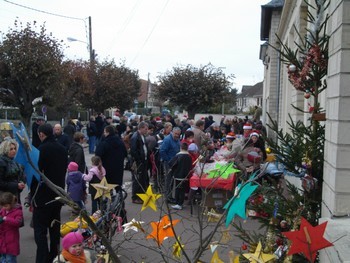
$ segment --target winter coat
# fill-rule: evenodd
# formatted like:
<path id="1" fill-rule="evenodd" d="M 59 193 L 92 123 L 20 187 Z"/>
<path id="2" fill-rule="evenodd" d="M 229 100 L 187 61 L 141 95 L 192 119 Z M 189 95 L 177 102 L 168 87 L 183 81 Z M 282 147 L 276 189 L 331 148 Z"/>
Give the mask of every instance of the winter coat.
<path id="1" fill-rule="evenodd" d="M 178 179 L 182 179 L 187 178 L 190 176 L 190 172 L 192 168 L 192 159 L 190 155 L 186 150 L 186 152 L 180 151 L 182 152 L 177 153 L 175 157 L 173 157 L 169 163 L 169 168 L 170 166 L 172 176 L 173 176 Z"/>
<path id="2" fill-rule="evenodd" d="M 180 150 L 180 140 L 174 140 L 173 135 L 172 133 L 167 136 L 164 139 L 160 147 L 160 156 L 162 161 L 169 162 Z"/>
<path id="3" fill-rule="evenodd" d="M 106 179 L 109 184 L 117 184 L 121 186 L 123 182 L 124 162 L 125 157 L 126 159 L 127 153 L 126 148 L 122 140 L 116 135 L 109 135 L 101 141 L 96 148 L 95 155 L 100 157 L 102 161 L 104 167 L 106 171 Z"/>
<path id="4" fill-rule="evenodd" d="M 67 187 L 67 191 L 69 195 L 72 199 L 74 201 L 84 201 L 86 196 L 86 184 L 83 178 L 83 174 L 79 171 L 74 171 L 68 173 L 66 181 Z"/>
<path id="5" fill-rule="evenodd" d="M 23 213 L 21 205 L 17 204 L 14 208 L 7 212 L 3 207 L 0 211 L 0 216 L 5 217 L 6 215 L 6 220 L 0 224 L 0 254 L 7 254 L 16 256 L 20 254 L 20 236 L 19 229 L 23 224 Z"/>
<path id="6" fill-rule="evenodd" d="M 55 135 L 55 140 L 65 147 L 68 152 L 70 145 L 69 137 L 65 134 L 61 134 L 59 135 Z"/>
<path id="7" fill-rule="evenodd" d="M 26 182 L 26 179 L 24 175 L 24 169 L 22 166 L 12 159 L 5 155 L 1 155 L 0 158 L 0 192 L 10 192 L 17 196 L 19 199 L 19 195 L 22 190 L 18 190 L 18 183 L 21 182 Z"/>
<path id="8" fill-rule="evenodd" d="M 73 263 L 75 262 L 66 261 L 61 253 L 60 255 L 56 257 L 53 261 L 53 263 L 57 263 L 64 262 L 69 263 Z M 84 262 L 89 263 L 91 263 L 92 262 L 91 257 L 91 255 L 89 251 L 88 250 L 84 250 L 85 257 L 86 261 Z"/>
<path id="9" fill-rule="evenodd" d="M 138 164 L 147 162 L 148 159 L 149 161 L 149 152 L 147 142 L 145 136 L 141 135 L 138 131 L 134 133 L 131 138 L 131 146 L 130 153 L 134 161 Z M 146 153 L 144 149 L 144 148 L 144 144 L 146 147 Z M 143 136 L 143 141 L 141 136 Z"/>
<path id="10" fill-rule="evenodd" d="M 79 167 L 78 169 L 81 173 L 85 173 L 86 169 L 86 165 L 84 151 L 83 147 L 80 143 L 76 142 L 73 142 L 70 147 L 68 153 L 69 157 L 68 162 L 75 162 L 77 163 Z"/>
<path id="11" fill-rule="evenodd" d="M 66 171 L 68 164 L 68 158 L 66 149 L 62 145 L 55 141 L 54 137 L 53 135 L 46 138 L 39 147 L 39 157 L 38 166 L 40 171 L 44 173 L 47 178 L 53 183 L 58 186 L 64 189 L 65 185 L 65 181 Z M 49 204 L 45 204 L 53 200 L 57 197 L 57 194 L 50 189 L 45 183 L 40 180 L 40 184 L 34 176 L 31 186 L 31 193 L 33 193 L 33 198 L 32 200 L 35 207 L 44 207 L 47 205 L 53 205 L 62 204 L 59 202 L 53 202 Z"/>
<path id="12" fill-rule="evenodd" d="M 106 174 L 105 168 L 101 166 L 101 170 L 103 171 L 100 172 L 97 166 L 93 166 L 89 171 L 89 173 L 85 175 L 84 176 L 84 180 L 88 182 L 89 182 L 89 192 L 93 198 L 95 196 L 97 191 L 92 185 L 93 184 L 100 183 L 103 178 Z"/>
<path id="13" fill-rule="evenodd" d="M 87 134 L 89 137 L 92 136 L 96 136 L 97 132 L 97 130 L 95 122 L 90 120 L 88 124 L 87 125 Z"/>

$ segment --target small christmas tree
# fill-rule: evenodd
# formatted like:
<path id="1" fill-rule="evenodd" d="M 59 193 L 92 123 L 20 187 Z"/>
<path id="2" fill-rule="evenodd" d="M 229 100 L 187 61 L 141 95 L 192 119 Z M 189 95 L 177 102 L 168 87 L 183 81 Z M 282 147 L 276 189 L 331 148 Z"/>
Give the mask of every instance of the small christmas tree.
<path id="1" fill-rule="evenodd" d="M 309 262 L 308 258 L 301 255 L 286 256 L 291 244 L 282 232 L 299 229 L 302 216 L 314 226 L 318 224 L 320 214 L 323 176 L 324 140 L 325 126 L 319 121 L 324 119 L 325 112 L 321 107 L 319 102 L 320 94 L 328 87 L 325 78 L 327 73 L 329 36 L 325 35 L 328 17 L 325 12 L 329 5 L 329 0 L 316 1 L 314 6 L 305 1 L 308 6 L 307 21 L 310 25 L 304 38 L 298 33 L 300 42 L 296 43 L 297 49 L 293 50 L 280 41 L 281 50 L 274 47 L 280 54 L 282 62 L 286 64 L 290 83 L 298 90 L 304 92 L 305 99 L 310 100 L 308 111 L 292 105 L 296 110 L 310 115 L 308 123 L 292 120 L 290 115 L 288 124 L 291 131 L 287 133 L 278 127 L 278 123 L 270 118 L 271 122 L 269 126 L 276 134 L 277 140 L 265 138 L 270 149 L 276 156 L 278 164 L 283 166 L 286 174 L 299 177 L 303 180 L 302 184 L 303 188 L 302 192 L 293 185 L 287 182 L 285 188 L 263 184 L 258 190 L 256 195 L 251 198 L 248 208 L 256 212 L 256 218 L 267 231 L 265 235 L 260 235 L 257 239 L 250 236 L 241 226 L 234 224 L 242 240 L 254 248 L 260 240 L 263 244 L 264 253 L 274 253 L 278 258 L 277 262 Z M 314 16 L 310 10 L 316 11 Z"/>

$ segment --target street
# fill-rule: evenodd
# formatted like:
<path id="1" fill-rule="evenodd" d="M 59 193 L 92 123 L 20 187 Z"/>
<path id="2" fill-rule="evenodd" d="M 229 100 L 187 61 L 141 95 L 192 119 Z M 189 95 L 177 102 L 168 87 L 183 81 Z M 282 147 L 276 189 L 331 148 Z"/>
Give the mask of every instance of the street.
<path id="1" fill-rule="evenodd" d="M 153 231 L 150 222 L 155 221 L 159 221 L 168 211 L 164 203 L 160 197 L 157 202 L 159 207 L 156 212 L 149 208 L 141 211 L 141 205 L 131 203 L 131 173 L 128 171 L 124 171 L 124 189 L 129 193 L 126 202 L 127 217 L 129 222 L 134 218 L 138 221 L 145 221 L 143 225 L 145 233 L 141 231 L 135 232 L 131 230 L 123 234 L 122 232 L 115 235 L 113 245 L 117 252 L 121 262 L 179 262 L 190 262 L 199 244 L 203 242 L 203 238 L 199 238 L 199 224 L 197 212 L 198 208 L 194 206 L 193 215 L 190 212 L 190 206 L 187 206 L 181 211 L 170 210 L 172 219 L 180 219 L 180 222 L 174 227 L 177 235 L 180 239 L 189 258 L 182 257 L 180 261 L 175 261 L 173 257 L 173 246 L 176 241 L 173 237 L 166 238 L 159 249 L 154 239 L 147 239 L 146 236 Z M 219 244 L 216 249 L 224 262 L 228 262 L 229 258 L 229 252 L 232 250 L 239 251 L 242 245 L 242 241 L 235 236 L 235 232 L 231 227 L 225 228 L 224 223 L 217 228 L 212 244 Z M 27 208 L 23 207 L 25 223 L 25 226 L 20 229 L 21 247 L 21 253 L 17 259 L 19 263 L 24 262 L 35 262 L 36 247 L 33 230 L 30 225 L 31 214 Z M 257 231 L 258 227 L 257 223 L 249 219 L 243 221 L 236 217 L 235 222 L 239 221 L 244 225 L 244 229 L 248 231 Z M 203 230 L 203 236 L 210 234 L 215 229 L 216 223 L 207 223 L 205 220 Z M 66 222 L 70 220 L 71 211 L 69 207 L 63 206 L 61 216 L 62 222 Z M 209 262 L 213 255 L 209 246 L 200 258 L 204 262 Z M 91 167 L 91 155 L 85 147 L 85 158 L 88 167 Z M 87 211 L 91 210 L 91 200 L 88 196 Z M 21 194 L 22 201 L 27 193 L 27 190 Z"/>

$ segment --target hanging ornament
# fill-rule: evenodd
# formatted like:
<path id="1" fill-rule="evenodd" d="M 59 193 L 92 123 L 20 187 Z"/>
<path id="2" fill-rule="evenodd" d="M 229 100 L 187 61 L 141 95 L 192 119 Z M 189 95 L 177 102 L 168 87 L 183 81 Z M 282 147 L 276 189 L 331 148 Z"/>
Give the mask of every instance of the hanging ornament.
<path id="1" fill-rule="evenodd" d="M 241 247 L 241 248 L 243 251 L 247 250 L 248 247 L 247 246 L 244 242 Z"/>
<path id="2" fill-rule="evenodd" d="M 271 153 L 271 149 L 269 148 L 270 147 L 266 148 L 266 153 L 269 154 Z"/>
<path id="3" fill-rule="evenodd" d="M 290 72 L 295 72 L 296 70 L 296 66 L 293 64 L 291 64 L 291 66 L 290 64 L 288 68 Z"/>
<path id="4" fill-rule="evenodd" d="M 304 94 L 304 98 L 307 99 L 309 99 L 311 95 L 309 91 L 307 90 Z"/>

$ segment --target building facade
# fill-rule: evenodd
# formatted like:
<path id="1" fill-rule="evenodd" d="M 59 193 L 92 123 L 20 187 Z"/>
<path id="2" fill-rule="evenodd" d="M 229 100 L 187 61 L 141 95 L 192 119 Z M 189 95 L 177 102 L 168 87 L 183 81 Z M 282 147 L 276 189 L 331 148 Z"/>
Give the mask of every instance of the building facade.
<path id="1" fill-rule="evenodd" d="M 329 53 L 327 80 L 328 86 L 320 99 L 321 106 L 326 110 L 325 133 L 324 168 L 322 203 L 322 221 L 328 221 L 325 237 L 332 242 L 336 240 L 333 247 L 326 248 L 320 252 L 320 262 L 349 262 L 350 254 L 350 140 L 347 133 L 350 129 L 350 90 L 349 86 L 350 80 L 350 0 L 331 0 L 327 12 L 330 17 L 326 32 L 330 36 L 328 53 Z M 310 116 L 297 111 L 290 105 L 292 104 L 307 111 L 308 107 L 308 102 L 301 91 L 297 91 L 288 80 L 286 64 L 281 63 L 279 55 L 279 45 L 277 37 L 286 45 L 295 50 L 299 40 L 298 33 L 303 36 L 306 32 L 306 28 L 311 26 L 305 20 L 309 6 L 302 0 L 276 0 L 262 6 L 261 40 L 268 42 L 261 47 L 260 57 L 265 67 L 263 84 L 264 88 L 263 103 L 264 114 L 263 119 L 266 124 L 269 120 L 264 112 L 269 112 L 273 119 L 278 121 L 279 127 L 288 130 L 287 121 L 291 118 L 295 121 L 300 120 L 306 122 Z M 311 4 L 316 0 L 310 0 Z M 271 136 L 271 130 L 267 134 Z"/>

